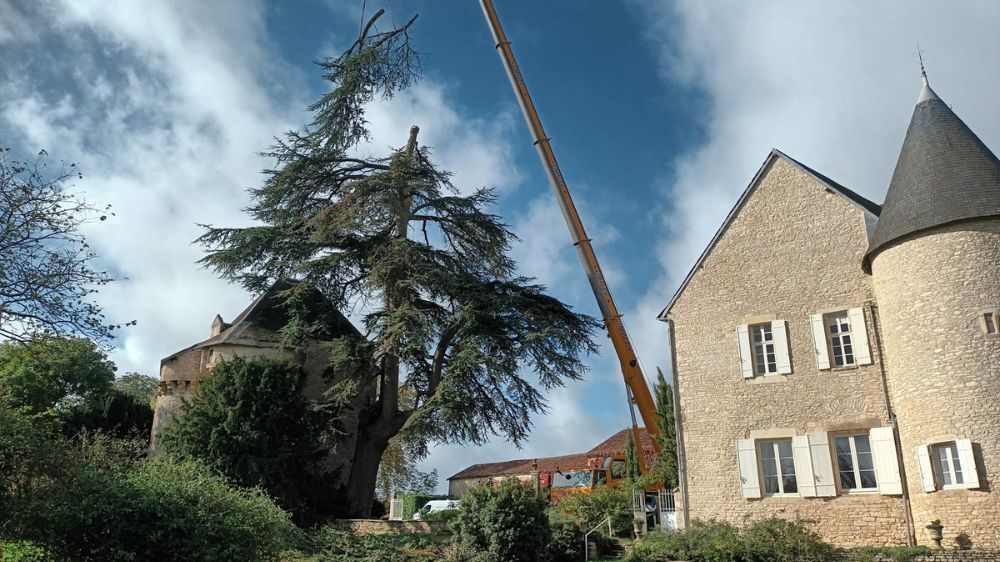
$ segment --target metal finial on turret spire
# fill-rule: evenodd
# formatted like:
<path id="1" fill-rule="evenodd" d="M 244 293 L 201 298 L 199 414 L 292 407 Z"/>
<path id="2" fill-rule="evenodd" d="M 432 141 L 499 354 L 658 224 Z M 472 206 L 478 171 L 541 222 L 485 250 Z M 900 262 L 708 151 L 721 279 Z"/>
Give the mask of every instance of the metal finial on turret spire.
<path id="1" fill-rule="evenodd" d="M 938 97 L 934 91 L 930 88 L 928 79 L 923 60 L 922 51 L 917 44 L 917 53 L 920 66 L 922 81 L 922 87 L 920 95 L 918 99 L 918 103 L 922 102 L 929 99 L 937 99 Z"/>

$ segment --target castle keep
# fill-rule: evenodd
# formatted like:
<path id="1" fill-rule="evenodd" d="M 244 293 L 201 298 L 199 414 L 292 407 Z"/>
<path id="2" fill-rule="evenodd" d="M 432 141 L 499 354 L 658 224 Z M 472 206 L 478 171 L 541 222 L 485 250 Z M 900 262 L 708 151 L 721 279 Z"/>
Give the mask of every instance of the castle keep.
<path id="1" fill-rule="evenodd" d="M 945 548 L 1000 549 L 1000 500 L 992 484 L 1000 465 L 1000 161 L 929 86 L 925 78 L 884 203 L 881 207 L 776 150 L 770 155 L 660 317 L 670 328 L 685 470 L 682 475 L 690 518 L 726 520 L 738 524 L 764 517 L 811 518 L 822 537 L 839 545 L 933 544 L 930 523 L 941 521 Z"/>

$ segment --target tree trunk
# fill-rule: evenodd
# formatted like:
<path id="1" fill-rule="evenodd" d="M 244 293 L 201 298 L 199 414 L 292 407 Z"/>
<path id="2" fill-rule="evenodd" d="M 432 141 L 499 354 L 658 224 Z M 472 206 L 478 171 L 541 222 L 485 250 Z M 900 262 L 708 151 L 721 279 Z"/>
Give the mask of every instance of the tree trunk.
<path id="1" fill-rule="evenodd" d="M 353 518 L 370 518 L 372 505 L 375 495 L 378 469 L 383 455 L 391 439 L 398 433 L 406 418 L 403 414 L 389 418 L 376 414 L 371 416 L 362 415 L 353 455 L 347 468 L 349 472 L 344 498 L 344 510 L 347 516 Z"/>

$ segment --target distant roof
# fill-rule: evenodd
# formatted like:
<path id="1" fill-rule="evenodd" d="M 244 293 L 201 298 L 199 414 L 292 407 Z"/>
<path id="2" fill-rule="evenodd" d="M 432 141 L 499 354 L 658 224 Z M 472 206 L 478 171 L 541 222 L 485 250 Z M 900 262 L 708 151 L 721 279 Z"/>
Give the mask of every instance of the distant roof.
<path id="1" fill-rule="evenodd" d="M 762 178 L 765 171 L 772 162 L 779 157 L 784 159 L 820 183 L 831 192 L 841 196 L 864 212 L 870 219 L 878 219 L 882 211 L 880 206 L 813 169 L 790 157 L 774 147 L 757 172 L 724 221 L 685 278 L 671 299 L 657 317 L 661 320 L 666 320 L 666 316 L 686 287 L 695 273 L 703 263 L 757 186 Z"/>
<path id="2" fill-rule="evenodd" d="M 276 339 L 259 339 L 259 331 L 253 338 L 245 336 L 247 329 L 253 326 L 275 334 L 286 324 L 288 320 L 284 304 L 286 292 L 300 286 L 299 282 L 287 280 L 278 280 L 259 296 L 230 323 L 222 323 L 223 330 L 218 334 L 179 351 L 163 359 L 161 363 L 174 358 L 186 351 L 221 344 L 239 345 L 249 347 L 276 347 L 280 342 Z M 325 317 L 329 327 L 330 335 L 342 335 L 348 333 L 360 334 L 350 321 L 345 317 L 318 291 L 307 287 L 308 294 L 305 299 L 312 316 L 316 318 Z M 216 315 L 217 320 L 221 320 L 220 316 Z"/>
<path id="3" fill-rule="evenodd" d="M 588 463 L 591 457 L 603 457 L 623 454 L 625 450 L 626 436 L 631 430 L 627 429 L 618 432 L 587 452 L 560 456 L 531 459 L 522 459 L 472 465 L 448 478 L 450 480 L 522 475 L 529 474 L 534 471 L 545 472 L 584 470 L 588 469 Z M 644 446 L 643 453 L 647 462 L 651 462 L 653 457 L 653 449 L 651 440 L 645 428 L 640 428 L 641 436 Z"/>
<path id="4" fill-rule="evenodd" d="M 883 206 L 883 211 L 863 261 L 863 268 L 870 273 L 871 261 L 880 250 L 903 237 L 950 223 L 1000 215 L 1000 160 L 938 96 L 929 86 L 925 80 L 907 131 Z"/>
<path id="5" fill-rule="evenodd" d="M 587 452 L 588 455 L 594 456 L 620 454 L 625 451 L 628 435 L 631 434 L 631 429 L 624 429 L 616 433 Z M 647 452 L 654 451 L 652 440 L 646 429 L 643 427 L 639 429 L 642 445 L 642 449 Z"/>

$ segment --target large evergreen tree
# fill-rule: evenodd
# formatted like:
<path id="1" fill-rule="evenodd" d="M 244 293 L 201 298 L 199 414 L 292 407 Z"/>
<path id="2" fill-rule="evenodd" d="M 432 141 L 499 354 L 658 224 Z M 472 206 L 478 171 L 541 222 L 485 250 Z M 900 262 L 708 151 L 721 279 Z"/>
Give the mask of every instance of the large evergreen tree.
<path id="1" fill-rule="evenodd" d="M 278 162 L 261 187 L 251 190 L 253 202 L 248 211 L 258 225 L 246 228 L 208 228 L 200 240 L 209 251 L 202 263 L 258 293 L 279 277 L 303 280 L 301 287 L 315 287 L 341 309 L 365 311 L 366 339 L 338 338 L 331 343 L 331 369 L 340 379 L 330 392 L 331 402 L 340 408 L 344 430 L 337 441 L 333 487 L 346 516 L 366 516 L 370 509 L 380 459 L 391 439 L 402 431 L 419 450 L 431 441 L 482 443 L 495 434 L 519 443 L 529 434 L 531 414 L 545 409 L 543 391 L 582 376 L 581 354 L 595 350 L 592 335 L 599 325 L 593 318 L 575 313 L 531 280 L 519 276 L 507 253 L 515 237 L 500 219 L 486 210 L 496 200 L 492 191 L 484 187 L 464 196 L 452 186 L 449 174 L 435 167 L 426 148 L 417 148 L 415 127 L 406 146 L 384 158 L 359 158 L 360 145 L 369 138 L 363 111 L 377 97 L 389 97 L 419 78 L 419 60 L 407 36 L 414 19 L 396 30 L 373 32 L 376 15 L 345 54 L 321 63 L 332 90 L 311 106 L 315 121 L 303 132 L 288 132 L 268 154 Z M 293 288 L 286 296 L 291 320 L 283 331 L 289 346 L 324 335 L 324 326 L 308 321 Z M 413 395 L 412 405 L 400 399 L 401 389 Z"/>

